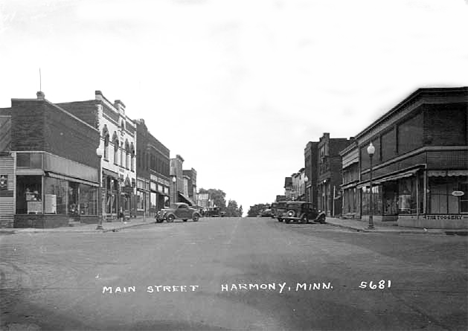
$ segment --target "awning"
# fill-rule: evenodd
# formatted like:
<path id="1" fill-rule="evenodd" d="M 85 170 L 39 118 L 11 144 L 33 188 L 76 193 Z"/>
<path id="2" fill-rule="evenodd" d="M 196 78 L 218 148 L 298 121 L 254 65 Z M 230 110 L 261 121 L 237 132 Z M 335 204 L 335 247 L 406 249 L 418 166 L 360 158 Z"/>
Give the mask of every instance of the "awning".
<path id="1" fill-rule="evenodd" d="M 85 180 L 71 177 L 51 172 L 46 172 L 47 176 L 53 178 L 71 181 L 71 182 L 75 182 L 88 185 L 91 186 L 98 187 L 99 185 L 98 183 L 92 182 Z"/>
<path id="2" fill-rule="evenodd" d="M 442 177 L 461 176 L 468 176 L 468 170 L 430 170 L 426 172 L 429 177 Z"/>
<path id="3" fill-rule="evenodd" d="M 372 180 L 373 185 L 377 185 L 382 183 L 385 182 L 392 181 L 413 176 L 418 170 L 419 172 L 419 167 L 418 169 L 414 169 L 399 173 L 391 175 L 385 177 L 377 178 Z M 369 186 L 370 181 L 364 181 L 366 182 L 361 182 L 358 186 L 358 188 L 361 188 L 365 186 Z"/>
<path id="4" fill-rule="evenodd" d="M 178 191 L 178 195 L 190 205 L 190 206 L 194 206 L 195 205 L 193 201 L 190 198 L 179 192 Z"/>

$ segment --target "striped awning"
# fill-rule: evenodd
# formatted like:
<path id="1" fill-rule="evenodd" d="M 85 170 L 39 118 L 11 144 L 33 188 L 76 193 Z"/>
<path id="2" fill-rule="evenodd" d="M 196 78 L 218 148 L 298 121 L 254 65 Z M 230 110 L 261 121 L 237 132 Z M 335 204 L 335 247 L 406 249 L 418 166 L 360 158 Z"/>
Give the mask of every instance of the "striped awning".
<path id="1" fill-rule="evenodd" d="M 372 181 L 373 185 L 377 185 L 386 182 L 392 181 L 413 176 L 419 169 L 418 167 L 418 169 L 414 169 L 399 173 L 391 175 L 385 177 L 377 178 L 376 179 Z M 370 181 L 364 181 L 366 182 L 362 182 L 358 185 L 358 189 L 370 185 Z"/>
<path id="2" fill-rule="evenodd" d="M 426 172 L 429 177 L 443 177 L 462 176 L 468 176 L 468 170 L 430 170 Z"/>

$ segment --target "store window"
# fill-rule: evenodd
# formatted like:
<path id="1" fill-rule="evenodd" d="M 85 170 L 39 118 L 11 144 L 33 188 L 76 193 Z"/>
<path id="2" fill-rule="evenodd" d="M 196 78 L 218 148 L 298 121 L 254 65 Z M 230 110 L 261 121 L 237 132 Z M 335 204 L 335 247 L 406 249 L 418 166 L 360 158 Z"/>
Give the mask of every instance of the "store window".
<path id="1" fill-rule="evenodd" d="M 17 176 L 16 183 L 16 214 L 43 214 L 42 195 L 42 176 Z"/>
<path id="2" fill-rule="evenodd" d="M 97 215 L 97 188 L 95 187 L 84 184 L 79 184 L 79 207 L 80 215 L 84 216 L 88 216 Z"/>
<path id="3" fill-rule="evenodd" d="M 49 177 L 44 177 L 44 214 L 56 214 L 65 215 L 67 214 L 68 196 L 68 181 Z"/>
<path id="4" fill-rule="evenodd" d="M 468 213 L 468 199 L 467 195 L 468 185 L 468 177 L 464 176 L 455 176 L 449 177 L 429 177 L 429 195 L 428 193 L 429 209 L 431 214 L 453 214 Z M 452 194 L 456 191 L 459 192 L 463 192 L 463 195 L 459 196 Z"/>
<path id="5" fill-rule="evenodd" d="M 382 215 L 382 186 L 372 186 L 372 203 L 373 207 L 372 211 L 373 215 Z M 362 188 L 362 197 L 361 201 L 362 205 L 362 215 L 370 215 L 370 198 L 371 192 L 369 186 Z"/>
<path id="6" fill-rule="evenodd" d="M 408 178 L 404 178 L 399 180 L 398 198 L 398 210 L 399 214 L 416 214 L 416 207 L 417 203 L 416 196 L 416 182 L 415 177 L 410 177 Z"/>

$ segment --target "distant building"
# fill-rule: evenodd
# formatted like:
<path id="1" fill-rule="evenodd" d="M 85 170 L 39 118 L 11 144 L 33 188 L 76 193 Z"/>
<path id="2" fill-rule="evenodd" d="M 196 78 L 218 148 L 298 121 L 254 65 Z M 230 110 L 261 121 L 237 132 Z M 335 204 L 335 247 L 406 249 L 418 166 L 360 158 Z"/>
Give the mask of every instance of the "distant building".
<path id="1" fill-rule="evenodd" d="M 317 145 L 317 208 L 322 211 L 323 211 L 329 216 L 341 216 L 342 209 L 341 196 L 341 191 L 340 187 L 342 183 L 342 168 L 341 157 L 339 153 L 352 142 L 346 138 L 331 138 L 329 133 L 324 133 Z"/>
<path id="2" fill-rule="evenodd" d="M 197 171 L 193 168 L 189 169 L 191 170 L 183 170 L 184 175 L 187 180 L 187 191 L 183 193 L 185 193 L 195 205 L 198 205 L 197 192 Z"/>
<path id="3" fill-rule="evenodd" d="M 160 210 L 169 203 L 171 183 L 170 172 L 170 150 L 151 134 L 146 125 L 143 119 L 135 120 L 137 127 L 137 191 L 136 193 L 137 197 L 136 202 L 138 215 L 145 215 L 154 216 L 156 212 Z"/>
<path id="4" fill-rule="evenodd" d="M 304 172 L 307 179 L 306 183 L 305 192 L 305 200 L 312 203 L 315 206 L 317 206 L 318 197 L 317 184 L 318 171 L 317 168 L 318 164 L 317 160 L 318 148 L 318 142 L 314 142 L 310 141 L 306 146 L 304 151 L 305 161 L 305 165 Z"/>

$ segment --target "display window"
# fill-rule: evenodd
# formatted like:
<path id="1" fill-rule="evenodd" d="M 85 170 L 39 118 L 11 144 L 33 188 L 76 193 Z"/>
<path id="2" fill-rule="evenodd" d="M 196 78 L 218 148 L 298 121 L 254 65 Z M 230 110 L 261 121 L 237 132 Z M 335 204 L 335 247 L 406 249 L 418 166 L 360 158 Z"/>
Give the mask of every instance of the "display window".
<path id="1" fill-rule="evenodd" d="M 42 176 L 17 176 L 16 181 L 16 214 L 43 214 L 42 193 Z"/>
<path id="2" fill-rule="evenodd" d="M 468 185 L 468 176 L 448 176 L 446 177 L 429 177 L 428 184 L 428 198 L 430 214 L 453 214 L 468 213 L 468 199 L 467 195 Z"/>

